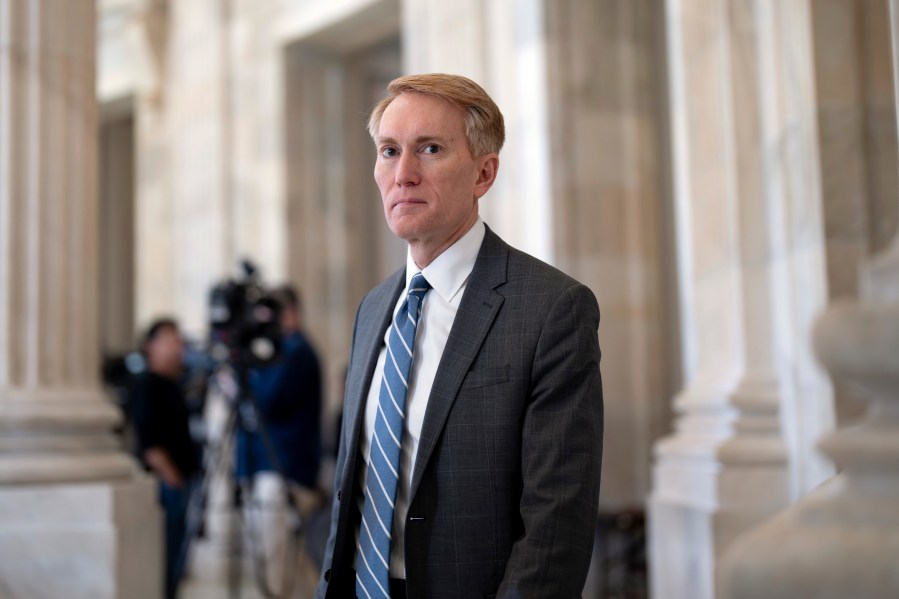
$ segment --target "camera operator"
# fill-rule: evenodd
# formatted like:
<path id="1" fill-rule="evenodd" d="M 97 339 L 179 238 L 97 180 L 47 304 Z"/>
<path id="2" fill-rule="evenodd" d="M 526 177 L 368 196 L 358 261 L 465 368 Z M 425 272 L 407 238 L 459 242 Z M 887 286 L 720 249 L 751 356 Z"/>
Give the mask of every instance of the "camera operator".
<path id="1" fill-rule="evenodd" d="M 265 440 L 259 432 L 239 431 L 236 457 L 238 478 L 252 479 L 251 521 L 258 535 L 266 565 L 265 574 L 269 589 L 277 595 L 282 592 L 289 526 L 287 495 L 289 491 L 302 517 L 320 501 L 317 485 L 321 457 L 320 420 L 322 398 L 320 366 L 316 352 L 301 330 L 301 306 L 297 292 L 288 284 L 272 291 L 271 295 L 281 307 L 280 323 L 282 332 L 281 356 L 274 364 L 250 370 L 248 379 L 254 396 L 259 418 L 262 422 L 277 463 L 271 463 Z"/>
<path id="2" fill-rule="evenodd" d="M 165 592 L 168 599 L 174 599 L 183 568 L 180 558 L 186 530 L 186 517 L 191 477 L 199 470 L 198 452 L 189 434 L 189 413 L 180 384 L 184 346 L 176 321 L 169 319 L 158 319 L 151 324 L 143 340 L 142 349 L 147 369 L 136 378 L 132 390 L 133 415 L 139 459 L 158 477 L 160 484 L 160 501 L 165 513 Z"/>

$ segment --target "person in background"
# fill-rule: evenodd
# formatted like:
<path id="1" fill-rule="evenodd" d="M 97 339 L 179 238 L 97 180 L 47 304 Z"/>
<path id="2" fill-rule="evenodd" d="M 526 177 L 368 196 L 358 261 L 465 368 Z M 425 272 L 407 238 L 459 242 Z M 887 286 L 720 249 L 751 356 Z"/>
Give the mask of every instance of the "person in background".
<path id="1" fill-rule="evenodd" d="M 162 318 L 153 322 L 148 329 L 142 342 L 142 352 L 146 361 L 146 370 L 136 378 L 132 391 L 132 406 L 138 456 L 147 469 L 153 472 L 159 480 L 160 498 L 165 518 L 165 594 L 168 599 L 175 598 L 183 567 L 183 546 L 185 542 L 187 508 L 191 478 L 199 471 L 199 461 L 197 449 L 190 436 L 188 420 L 189 413 L 180 384 L 184 346 L 176 320 Z"/>
<path id="2" fill-rule="evenodd" d="M 287 544 L 291 526 L 287 500 L 289 494 L 302 519 L 312 512 L 322 500 L 318 489 L 318 480 L 321 458 L 321 430 L 320 425 L 322 398 L 321 368 L 317 353 L 302 330 L 302 311 L 298 293 L 291 285 L 285 285 L 272 290 L 271 294 L 281 307 L 281 324 L 282 336 L 281 357 L 272 365 L 252 370 L 248 375 L 261 427 L 254 431 L 240 430 L 237 447 L 237 473 L 239 479 L 251 479 L 252 493 L 250 517 L 251 533 L 259 533 L 266 566 L 266 579 L 269 590 L 279 595 L 284 588 L 285 561 L 289 555 Z"/>

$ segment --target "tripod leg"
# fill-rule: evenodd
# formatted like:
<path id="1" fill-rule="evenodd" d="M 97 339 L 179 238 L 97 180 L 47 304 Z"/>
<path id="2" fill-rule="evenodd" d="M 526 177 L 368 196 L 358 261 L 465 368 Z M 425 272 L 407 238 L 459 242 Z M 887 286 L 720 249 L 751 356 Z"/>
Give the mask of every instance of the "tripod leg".
<path id="1" fill-rule="evenodd" d="M 243 506 L 246 490 L 245 485 L 235 484 L 232 490 L 232 503 L 229 520 L 228 537 L 227 572 L 229 595 L 230 599 L 239 599 L 241 593 L 243 566 L 243 540 L 244 524 L 241 512 Z"/>
<path id="2" fill-rule="evenodd" d="M 285 483 L 279 475 L 273 472 L 261 472 L 254 475 L 253 492 L 253 499 L 251 503 L 252 519 L 248 528 L 252 536 L 253 551 L 257 564 L 257 575 L 263 579 L 264 586 L 273 597 L 280 597 L 285 588 L 283 584 L 286 567 L 289 522 Z"/>
<path id="3" fill-rule="evenodd" d="M 208 540 L 216 549 L 224 544 L 229 598 L 236 599 L 241 596 L 242 570 L 241 520 L 237 515 L 237 488 L 231 473 L 235 441 L 235 428 L 237 424 L 237 412 L 235 406 L 228 406 L 228 413 L 221 413 L 224 417 L 220 434 L 208 445 L 204 461 L 203 475 L 194 488 L 188 507 L 188 517 L 187 536 L 182 548 L 181 559 L 184 564 L 191 556 L 191 550 L 200 530 L 205 529 Z"/>

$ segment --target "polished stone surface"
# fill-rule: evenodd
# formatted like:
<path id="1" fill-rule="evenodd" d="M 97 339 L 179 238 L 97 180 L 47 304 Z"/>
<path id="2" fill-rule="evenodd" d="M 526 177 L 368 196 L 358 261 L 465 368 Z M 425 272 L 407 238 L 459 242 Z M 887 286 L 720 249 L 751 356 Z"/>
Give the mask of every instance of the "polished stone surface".
<path id="1" fill-rule="evenodd" d="M 673 401 L 677 414 L 674 433 L 657 443 L 654 488 L 649 502 L 653 593 L 667 599 L 712 599 L 719 556 L 739 534 L 785 506 L 829 476 L 833 470 L 815 454 L 814 440 L 832 425 L 832 393 L 826 377 L 815 364 L 807 343 L 814 318 L 826 303 L 827 276 L 821 209 L 821 178 L 815 155 L 817 140 L 809 3 L 804 1 L 747 3 L 716 0 L 667 0 L 666 5 L 673 175 L 684 374 L 684 386 Z"/>
<path id="2" fill-rule="evenodd" d="M 157 599 L 162 593 L 161 560 L 162 546 L 161 515 L 156 502 L 156 483 L 148 477 L 140 476 L 131 481 L 113 483 L 0 486 L 0 595 L 5 599 L 57 599 L 62 596 L 77 599 Z"/>
<path id="3" fill-rule="evenodd" d="M 95 95 L 96 11 L 94 0 L 14 0 L 0 3 L 0 323 L 0 595 L 6 599 L 116 598 L 155 599 L 161 592 L 159 581 L 161 546 L 155 483 L 140 473 L 111 431 L 122 416 L 100 389 L 99 224 L 97 177 L 98 112 Z"/>
<path id="4" fill-rule="evenodd" d="M 815 323 L 814 345 L 818 358 L 832 377 L 868 400 L 867 414 L 857 423 L 823 436 L 818 446 L 842 470 L 840 474 L 770 520 L 741 537 L 730 548 L 719 571 L 719 596 L 723 599 L 767 599 L 849 597 L 864 599 L 887 599 L 899 596 L 899 577 L 895 574 L 899 557 L 899 407 L 899 243 L 899 233 L 883 251 L 864 260 L 859 271 L 859 298 L 834 301 Z M 891 0 L 888 20 L 894 55 L 899 57 L 899 1 Z M 895 62 L 892 74 L 899 90 L 899 62 Z M 899 95 L 893 99 L 895 114 L 899 112 Z M 899 196 L 893 195 L 892 204 L 899 208 Z"/>

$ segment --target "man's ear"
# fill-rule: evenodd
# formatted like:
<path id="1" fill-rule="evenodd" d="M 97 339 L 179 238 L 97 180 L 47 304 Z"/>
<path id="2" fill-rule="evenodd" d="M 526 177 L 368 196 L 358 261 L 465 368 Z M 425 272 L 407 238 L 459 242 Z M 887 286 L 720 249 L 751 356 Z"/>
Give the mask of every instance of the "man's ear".
<path id="1" fill-rule="evenodd" d="M 474 191 L 477 198 L 483 197 L 492 186 L 496 178 L 499 165 L 499 158 L 497 153 L 488 153 L 478 159 L 479 166 L 478 177 L 476 181 Z"/>

